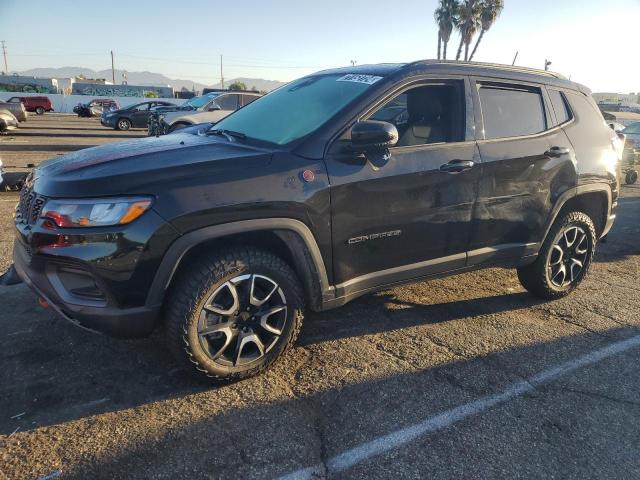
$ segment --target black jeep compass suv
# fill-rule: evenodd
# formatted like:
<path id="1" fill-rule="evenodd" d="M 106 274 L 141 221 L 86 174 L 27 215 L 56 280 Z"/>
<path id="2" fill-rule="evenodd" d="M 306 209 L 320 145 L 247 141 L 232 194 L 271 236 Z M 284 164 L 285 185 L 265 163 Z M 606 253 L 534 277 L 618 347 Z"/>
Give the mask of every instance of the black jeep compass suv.
<path id="1" fill-rule="evenodd" d="M 240 379 L 265 369 L 293 343 L 300 329 L 305 307 L 315 311 L 338 307 L 363 294 L 386 287 L 491 266 L 515 268 L 525 289 L 546 300 L 562 297 L 578 286 L 588 272 L 597 241 L 612 228 L 618 196 L 618 162 L 622 148 L 616 135 L 607 127 L 587 88 L 549 72 L 488 64 L 421 61 L 415 63 L 362 66 L 324 71 L 293 81 L 243 108 L 213 126 L 195 126 L 167 136 L 87 149 L 45 162 L 34 170 L 23 190 L 16 212 L 15 268 L 22 279 L 64 318 L 90 329 L 118 336 L 144 335 L 161 325 L 176 356 L 197 374 L 220 379 Z"/>

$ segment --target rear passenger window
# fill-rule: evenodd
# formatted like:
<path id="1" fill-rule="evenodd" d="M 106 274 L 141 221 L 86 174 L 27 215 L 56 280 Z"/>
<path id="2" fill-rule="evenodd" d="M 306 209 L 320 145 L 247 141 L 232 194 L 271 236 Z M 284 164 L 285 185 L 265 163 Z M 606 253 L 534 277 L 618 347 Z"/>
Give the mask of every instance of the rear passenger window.
<path id="1" fill-rule="evenodd" d="M 553 109 L 555 113 L 558 125 L 566 122 L 571 119 L 571 114 L 567 106 L 564 96 L 560 91 L 554 90 L 548 90 L 549 95 L 552 105 Z"/>
<path id="2" fill-rule="evenodd" d="M 546 120 L 542 96 L 539 88 L 505 86 L 484 84 L 479 87 L 479 95 L 483 117 L 485 138 L 491 139 L 529 135 L 543 132 L 546 128 Z"/>

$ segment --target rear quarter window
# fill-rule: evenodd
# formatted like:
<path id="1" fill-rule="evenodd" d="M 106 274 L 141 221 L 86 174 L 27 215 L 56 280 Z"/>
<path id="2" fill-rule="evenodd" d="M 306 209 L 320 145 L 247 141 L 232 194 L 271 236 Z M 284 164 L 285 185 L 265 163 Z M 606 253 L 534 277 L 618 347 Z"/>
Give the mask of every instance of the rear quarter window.
<path id="1" fill-rule="evenodd" d="M 556 118 L 556 124 L 559 125 L 564 123 L 568 121 L 573 117 L 569 109 L 563 94 L 559 91 L 550 89 L 548 92 L 551 102 Z"/>
<path id="2" fill-rule="evenodd" d="M 489 84 L 484 84 L 479 87 L 479 96 L 483 118 L 485 139 L 493 139 L 513 137 L 536 134 L 542 132 L 546 129 L 546 119 L 543 100 L 540 89 L 535 87 L 505 86 Z"/>

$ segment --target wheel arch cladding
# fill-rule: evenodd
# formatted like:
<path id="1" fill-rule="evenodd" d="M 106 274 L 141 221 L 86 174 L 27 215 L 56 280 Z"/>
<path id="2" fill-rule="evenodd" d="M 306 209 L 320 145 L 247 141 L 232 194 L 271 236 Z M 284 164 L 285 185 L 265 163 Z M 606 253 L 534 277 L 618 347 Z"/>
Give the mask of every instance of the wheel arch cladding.
<path id="1" fill-rule="evenodd" d="M 284 260 L 296 273 L 304 288 L 307 305 L 313 310 L 321 310 L 323 295 L 328 289 L 328 281 L 323 260 L 318 247 L 310 231 L 301 221 L 283 219 L 266 219 L 253 221 L 244 221 L 210 227 L 191 232 L 176 240 L 165 255 L 155 277 L 146 303 L 151 306 L 163 303 L 166 294 L 177 275 L 178 271 L 205 251 L 236 245 L 250 246 L 272 252 Z"/>
<path id="2" fill-rule="evenodd" d="M 609 197 L 605 190 L 593 190 L 580 193 L 568 199 L 562 206 L 556 219 L 572 211 L 579 211 L 588 215 L 594 223 L 597 239 L 604 229 L 609 211 Z"/>

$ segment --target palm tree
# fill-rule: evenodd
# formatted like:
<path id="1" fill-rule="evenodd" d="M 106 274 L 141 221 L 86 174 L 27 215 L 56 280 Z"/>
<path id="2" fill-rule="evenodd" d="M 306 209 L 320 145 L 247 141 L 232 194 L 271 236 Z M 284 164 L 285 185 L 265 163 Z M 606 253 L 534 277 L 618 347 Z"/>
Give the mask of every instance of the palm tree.
<path id="1" fill-rule="evenodd" d="M 459 30 L 461 38 L 459 47 L 456 56 L 456 60 L 459 60 L 461 55 L 463 44 L 465 47 L 465 61 L 468 60 L 468 52 L 470 44 L 475 34 L 481 28 L 481 22 L 480 18 L 482 11 L 482 7 L 481 0 L 464 0 L 458 10 L 457 20 L 455 27 Z"/>
<path id="2" fill-rule="evenodd" d="M 435 12 L 434 16 L 439 29 L 438 34 L 438 59 L 447 59 L 447 45 L 453 30 L 458 8 L 458 0 L 440 0 L 439 5 Z M 441 55 L 442 45 L 444 47 Z"/>
<path id="3" fill-rule="evenodd" d="M 481 41 L 486 31 L 488 31 L 497 19 L 504 7 L 504 0 L 484 0 L 482 4 L 481 23 L 481 30 L 472 52 L 469 58 L 470 62 L 472 60 Z"/>

